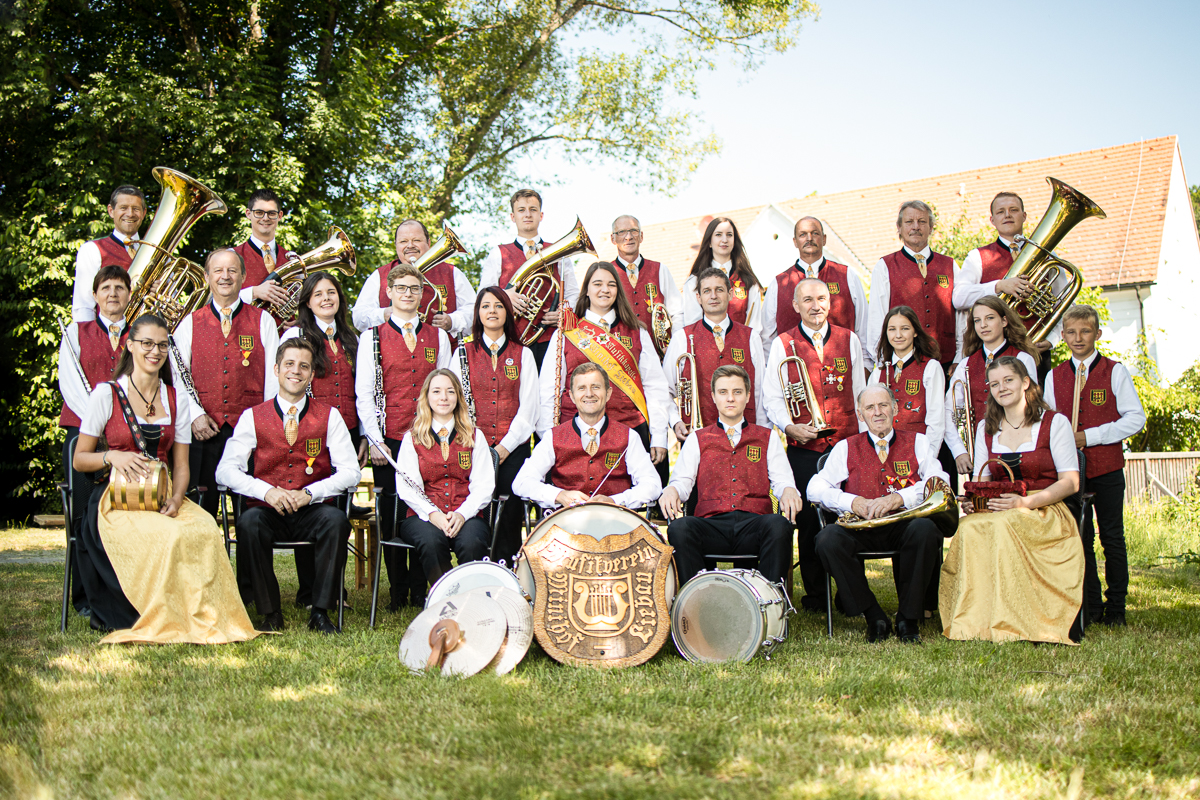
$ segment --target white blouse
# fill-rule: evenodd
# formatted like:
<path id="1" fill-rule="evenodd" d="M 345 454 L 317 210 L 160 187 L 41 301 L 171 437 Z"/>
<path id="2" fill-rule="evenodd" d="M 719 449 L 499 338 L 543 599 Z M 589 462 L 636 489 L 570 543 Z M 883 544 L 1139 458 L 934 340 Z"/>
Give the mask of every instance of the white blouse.
<path id="1" fill-rule="evenodd" d="M 80 433 L 98 438 L 102 435 L 113 413 L 113 392 L 108 383 L 104 382 L 97 386 L 92 392 L 80 426 Z M 187 401 L 182 387 L 176 389 L 177 420 L 175 426 L 174 442 L 184 444 L 191 444 L 191 406 Z M 172 422 L 166 384 L 160 384 L 159 395 L 163 416 L 151 421 L 138 416 L 136 421 L 141 424 L 167 425 Z M 128 397 L 132 392 L 127 374 L 116 380 Z"/>
<path id="2" fill-rule="evenodd" d="M 1078 456 L 1069 420 L 1062 414 L 1056 414 L 1052 421 L 1049 442 L 1056 470 L 1060 473 L 1078 471 Z M 993 450 L 989 455 L 984 432 L 986 421 L 981 421 L 977 427 L 975 453 L 974 473 L 979 475 L 986 461 L 1003 453 L 1017 452 L 1021 453 L 1035 451 L 1042 421 L 1032 425 L 1030 440 L 1011 450 L 1000 443 L 997 438 L 993 437 Z M 990 472 L 984 471 L 983 476 L 990 476 Z"/>

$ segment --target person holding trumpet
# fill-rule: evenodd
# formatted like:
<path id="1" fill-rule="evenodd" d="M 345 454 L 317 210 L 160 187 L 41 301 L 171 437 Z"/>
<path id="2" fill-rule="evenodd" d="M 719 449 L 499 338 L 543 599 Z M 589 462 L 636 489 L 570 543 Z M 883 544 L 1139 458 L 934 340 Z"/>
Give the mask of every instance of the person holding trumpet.
<path id="1" fill-rule="evenodd" d="M 758 569 L 769 581 L 780 582 L 786 577 L 791 561 L 791 529 L 803 503 L 794 483 L 784 447 L 772 429 L 748 422 L 744 414 L 751 397 L 751 380 L 746 370 L 737 365 L 722 365 L 713 372 L 709 386 L 718 417 L 706 427 L 691 432 L 682 447 L 669 483 L 658 504 L 669 521 L 668 539 L 674 550 L 681 585 L 703 569 L 705 553 L 753 554 L 759 557 Z M 684 505 L 695 489 L 697 498 L 694 516 L 684 516 Z M 771 493 L 778 497 L 780 514 L 772 513 Z M 701 462 L 705 465 L 705 481 L 698 481 Z"/>

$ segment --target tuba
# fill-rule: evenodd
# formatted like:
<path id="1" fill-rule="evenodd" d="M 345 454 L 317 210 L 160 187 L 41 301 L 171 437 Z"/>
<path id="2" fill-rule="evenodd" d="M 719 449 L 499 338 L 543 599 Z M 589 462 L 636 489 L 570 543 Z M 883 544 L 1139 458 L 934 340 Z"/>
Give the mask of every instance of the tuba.
<path id="1" fill-rule="evenodd" d="M 952 420 L 965 448 L 969 459 L 974 465 L 974 439 L 976 427 L 973 405 L 971 400 L 968 367 L 964 359 L 963 368 L 963 378 L 954 380 L 951 386 L 951 391 L 953 403 L 952 414 Z M 959 393 L 961 389 L 962 403 L 959 402 Z"/>
<path id="2" fill-rule="evenodd" d="M 279 266 L 265 279 L 279 281 L 287 292 L 287 300 L 280 306 L 265 300 L 255 300 L 255 306 L 269 311 L 277 320 L 290 320 L 296 312 L 303 283 L 309 273 L 332 267 L 348 277 L 354 275 L 356 270 L 356 254 L 348 237 L 339 227 L 331 226 L 328 233 L 328 239 L 320 246 L 302 255 L 295 256 Z"/>
<path id="3" fill-rule="evenodd" d="M 926 481 L 922 503 L 911 509 L 904 509 L 885 516 L 872 519 L 865 519 L 853 513 L 844 514 L 838 518 L 837 524 L 847 529 L 868 529 L 881 527 L 903 521 L 919 518 L 931 518 L 944 535 L 946 531 L 956 529 L 960 511 L 954 492 L 946 482 L 938 477 L 931 477 Z"/>
<path id="4" fill-rule="evenodd" d="M 1050 333 L 1078 295 L 1084 283 L 1083 273 L 1072 264 L 1053 254 L 1052 250 L 1076 224 L 1090 217 L 1106 218 L 1105 212 L 1091 200 L 1070 186 L 1052 177 L 1047 177 L 1052 189 L 1051 204 L 1031 237 L 1016 236 L 1015 240 L 1023 247 L 1006 274 L 1005 279 L 1020 277 L 1030 281 L 1032 288 L 1030 295 L 1023 299 L 1004 293 L 998 295 L 1016 313 L 1028 330 L 1030 343 L 1041 341 Z M 1070 279 L 1059 292 L 1054 291 L 1053 283 L 1065 274 Z"/>
<path id="5" fill-rule="evenodd" d="M 171 332 L 186 315 L 206 302 L 208 292 L 202 266 L 185 258 L 173 256 L 173 252 L 191 226 L 207 213 L 224 214 L 227 210 L 226 204 L 214 191 L 184 173 L 161 166 L 153 169 L 152 174 L 163 190 L 158 208 L 145 236 L 136 241 L 137 249 L 129 269 L 132 287 L 130 304 L 126 312 L 126 322 L 130 323 L 143 314 L 153 313 L 165 318 Z"/>
<path id="6" fill-rule="evenodd" d="M 518 312 L 517 327 L 521 344 L 527 346 L 535 343 L 547 327 L 541 321 L 544 314 L 558 308 L 563 288 L 554 274 L 554 264 L 560 259 L 583 253 L 595 256 L 595 248 L 578 217 L 575 225 L 567 235 L 548 247 L 530 257 L 513 275 L 505 289 L 515 291 L 527 299 L 526 309 Z"/>
<path id="7" fill-rule="evenodd" d="M 807 412 L 811 419 L 810 424 L 818 429 L 817 438 L 824 438 L 833 435 L 836 430 L 827 424 L 821 404 L 812 387 L 805 363 L 796 353 L 795 343 L 791 342 L 792 355 L 782 359 L 778 368 L 778 373 L 789 415 L 795 423 Z M 789 382 L 788 373 L 788 363 L 796 363 L 800 377 L 799 382 L 793 383 Z"/>
<path id="8" fill-rule="evenodd" d="M 678 379 L 675 401 L 682 421 L 688 428 L 689 432 L 703 427 L 701 408 L 698 392 L 697 367 L 696 359 L 691 351 L 694 347 L 693 337 L 689 335 L 689 349 L 679 356 L 676 363 Z M 688 370 L 688 377 L 685 377 L 685 369 Z"/>
<path id="9" fill-rule="evenodd" d="M 424 277 L 425 273 L 432 268 L 458 255 L 466 255 L 467 251 L 457 236 L 448 225 L 444 225 L 444 236 L 434 248 L 433 246 L 412 263 L 422 274 L 422 280 L 425 286 L 432 291 L 433 296 L 422 308 L 420 315 L 423 322 L 429 323 L 434 315 L 444 312 L 445 306 L 445 299 L 438 287 Z M 452 287 L 446 287 L 447 291 L 453 291 Z"/>

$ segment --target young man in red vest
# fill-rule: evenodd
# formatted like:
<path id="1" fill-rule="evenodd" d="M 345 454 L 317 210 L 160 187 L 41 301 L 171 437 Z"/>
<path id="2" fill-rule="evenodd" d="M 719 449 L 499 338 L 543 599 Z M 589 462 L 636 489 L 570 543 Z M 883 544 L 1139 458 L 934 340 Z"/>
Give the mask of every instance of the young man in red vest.
<path id="1" fill-rule="evenodd" d="M 751 381 L 743 367 L 727 364 L 715 370 L 708 386 L 719 416 L 709 425 L 692 433 L 683 444 L 669 484 L 658 503 L 669 521 L 668 538 L 674 550 L 681 585 L 703 569 L 705 553 L 752 554 L 759 556 L 758 570 L 770 581 L 783 582 L 791 562 L 791 527 L 802 505 L 782 443 L 772 429 L 745 421 L 744 412 L 751 396 Z M 695 488 L 698 498 L 693 516 L 683 516 L 683 506 Z M 778 497 L 780 514 L 772 513 L 771 493 Z M 701 463 L 705 470 L 705 481 L 698 481 Z"/>
<path id="2" fill-rule="evenodd" d="M 373 443 L 369 450 L 376 486 L 380 489 L 378 530 L 381 537 L 390 540 L 397 537 L 395 473 L 376 444 L 388 447 L 394 460 L 398 456 L 403 437 L 415 417 L 419 393 L 426 377 L 431 371 L 449 366 L 452 350 L 446 330 L 422 323 L 419 313 L 423 284 L 420 272 L 409 263 L 401 263 L 388 273 L 388 295 L 392 305 L 387 321 L 365 332 L 360 339 L 355 370 L 356 403 L 360 424 L 366 437 Z M 407 555 L 394 547 L 385 547 L 384 552 L 391 594 L 389 609 L 393 611 L 406 604 L 424 606 L 426 578 L 414 559 L 410 578 Z M 401 520 L 408 509 L 399 507 Z M 378 392 L 382 392 L 383 406 L 379 405 Z"/>
<path id="3" fill-rule="evenodd" d="M 670 272 L 658 262 L 646 259 L 639 251 L 644 237 L 638 219 L 630 215 L 623 215 L 613 220 L 611 240 L 617 249 L 617 257 L 613 263 L 618 269 L 618 277 L 638 317 L 651 333 L 661 358 L 666 348 L 656 335 L 653 323 L 654 309 L 658 308 L 659 317 L 664 311 L 667 316 L 666 328 L 668 344 L 682 328 L 683 312 L 682 296 Z"/>
<path id="4" fill-rule="evenodd" d="M 920 504 L 926 480 L 934 476 L 949 481 L 929 449 L 924 434 L 892 429 L 897 406 L 893 393 L 883 384 L 871 384 L 858 395 L 857 413 L 868 429 L 836 444 L 821 471 L 810 480 L 806 492 L 810 503 L 816 503 L 838 516 L 851 512 L 865 519 L 877 519 Z M 847 616 L 866 615 L 868 642 L 882 641 L 890 636 L 893 627 L 869 587 L 857 553 L 868 551 L 897 550 L 892 564 L 900 601 L 895 630 L 902 642 L 919 642 L 919 623 L 923 619 L 926 589 L 940 562 L 943 539 L 954 531 L 941 531 L 930 518 L 917 518 L 867 529 L 847 529 L 833 522 L 818 533 L 815 548 L 824 566 L 837 583 Z"/>
<path id="5" fill-rule="evenodd" d="M 286 249 L 276 241 L 276 232 L 283 215 L 280 200 L 277 194 L 269 189 L 260 189 L 251 194 L 245 214 L 251 225 L 251 235 L 249 239 L 234 248 L 244 261 L 246 269 L 246 276 L 240 295 L 242 302 L 249 304 L 262 300 L 280 306 L 287 301 L 287 292 L 278 280 L 267 281 L 267 277 L 280 266 L 298 255 L 295 251 Z"/>
<path id="6" fill-rule="evenodd" d="M 1073 416 L 1078 402 L 1075 443 L 1086 455 L 1086 489 L 1095 495 L 1093 502 L 1106 564 L 1107 601 L 1102 598 L 1093 544 L 1095 533 L 1092 515 L 1088 514 L 1083 530 L 1086 566 L 1085 583 L 1089 621 L 1114 626 L 1125 626 L 1125 604 L 1128 587 L 1128 566 L 1123 521 L 1123 503 L 1125 484 L 1122 441 L 1138 433 L 1145 426 L 1146 416 L 1135 387 L 1125 366 L 1096 352 L 1095 344 L 1102 334 L 1096 310 L 1088 305 L 1071 306 L 1063 317 L 1063 337 L 1071 351 L 1071 358 L 1053 369 L 1047 377 L 1044 396 L 1052 409 Z"/>
<path id="7" fill-rule="evenodd" d="M 106 237 L 85 243 L 77 253 L 72 305 L 72 317 L 75 322 L 83 323 L 93 320 L 96 315 L 96 303 L 93 296 L 95 275 L 105 266 L 114 265 L 128 271 L 137 247 L 129 242 L 139 241 L 138 231 L 147 214 L 146 203 L 143 193 L 137 186 L 123 185 L 116 188 L 111 195 L 107 211 L 114 224 L 114 231 Z"/>
<path id="8" fill-rule="evenodd" d="M 345 569 L 350 523 L 345 513 L 330 502 L 357 486 L 361 475 L 354 447 L 342 416 L 334 408 L 305 397 L 313 372 L 313 347 L 307 340 L 294 338 L 284 342 L 277 352 L 273 369 L 279 388 L 276 398 L 255 406 L 241 416 L 217 470 L 217 480 L 250 503 L 238 519 L 238 559 L 246 561 L 251 590 L 257 610 L 264 617 L 261 630 L 280 631 L 284 628 L 279 587 L 273 565 L 273 544 L 282 541 L 312 541 L 314 578 L 309 628 L 327 634 L 341 632 L 327 614 L 338 602 L 338 574 Z M 255 459 L 252 474 L 246 471 L 251 455 Z"/>
<path id="9" fill-rule="evenodd" d="M 241 300 L 239 296 L 245 276 L 245 266 L 239 254 L 230 248 L 212 251 L 205 260 L 205 277 L 213 299 L 209 304 L 191 313 L 182 320 L 173 335 L 182 362 L 174 364 L 178 373 L 187 370 L 201 408 L 195 410 L 192 425 L 193 443 L 190 449 L 192 483 L 207 489 L 200 499 L 201 507 L 215 516 L 218 509 L 218 496 L 215 472 L 225 446 L 244 411 L 275 396 L 279 386 L 270 360 L 279 346 L 276 321 L 267 313 Z"/>
<path id="10" fill-rule="evenodd" d="M 794 287 L 805 277 L 814 278 L 827 282 L 830 292 L 830 323 L 852 330 L 863 340 L 866 332 L 867 300 L 860 277 L 844 265 L 826 260 L 824 254 L 826 239 L 822 223 L 816 217 L 806 216 L 795 223 L 793 242 L 799 254 L 796 262 L 775 278 L 768 287 L 763 304 L 762 342 L 765 349 L 769 349 L 771 343 L 777 334 L 787 331 L 799 324 L 799 315 L 793 310 Z"/>
<path id="11" fill-rule="evenodd" d="M 838 442 L 858 433 L 860 428 L 853 399 L 865 384 L 862 349 L 856 333 L 828 322 L 829 290 L 825 281 L 805 278 L 796 286 L 794 307 L 800 317 L 800 324 L 774 339 L 765 370 L 763 396 L 767 420 L 787 435 L 787 454 L 797 487 L 805 487 L 816 472 L 818 459 Z M 806 593 L 800 603 L 809 610 L 824 611 L 826 576 L 814 548 L 817 526 L 815 510 L 810 502 L 798 515 L 799 566 Z M 780 377 L 780 366 L 785 366 L 788 386 L 804 385 L 797 362 L 784 362 L 785 357 L 803 359 L 813 395 L 794 417 Z M 828 427 L 823 431 L 813 424 L 813 403 L 818 407 Z"/>
<path id="12" fill-rule="evenodd" d="M 516 227 L 516 239 L 502 243 L 490 251 L 481 266 L 480 287 L 497 286 L 506 289 L 518 315 L 529 306 L 526 298 L 509 288 L 509 282 L 526 260 L 543 249 L 546 244 L 538 232 L 543 217 L 541 195 L 532 189 L 520 189 L 514 193 L 510 201 L 511 212 L 510 217 Z M 541 319 L 546 329 L 530 347 L 540 368 L 551 336 L 559 320 L 559 308 L 564 304 L 573 308 L 578 297 L 579 289 L 574 272 L 574 259 L 569 257 L 558 260 L 552 269 L 562 288 L 562 294 Z"/>
<path id="13" fill-rule="evenodd" d="M 586 362 L 575 367 L 570 376 L 570 394 L 578 412 L 574 417 L 547 431 L 514 479 L 513 493 L 546 509 L 575 505 L 592 501 L 605 502 L 636 509 L 654 502 L 662 492 L 661 480 L 636 431 L 606 417 L 606 406 L 613 392 L 608 376 L 597 364 Z"/>
<path id="14" fill-rule="evenodd" d="M 398 263 L 412 264 L 429 250 L 431 245 L 427 228 L 419 220 L 407 219 L 398 224 L 395 237 L 396 259 L 380 267 L 368 276 L 352 309 L 352 321 L 361 332 L 379 325 L 386 321 L 391 312 L 391 301 L 387 294 L 387 276 Z M 464 273 L 452 263 L 443 262 L 427 270 L 424 277 L 437 288 L 442 298 L 442 311 L 433 315 L 430 323 L 457 338 L 470 332 L 476 293 Z M 424 309 L 433 298 L 424 293 L 417 308 Z"/>

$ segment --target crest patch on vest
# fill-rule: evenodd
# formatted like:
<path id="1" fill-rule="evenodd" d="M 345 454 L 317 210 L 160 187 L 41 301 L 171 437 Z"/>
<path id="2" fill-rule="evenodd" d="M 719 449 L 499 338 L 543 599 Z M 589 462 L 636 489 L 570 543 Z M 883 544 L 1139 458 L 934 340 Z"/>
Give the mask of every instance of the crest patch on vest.
<path id="1" fill-rule="evenodd" d="M 744 363 L 745 359 L 745 353 L 744 349 L 740 348 L 732 348 L 732 357 L 735 363 Z"/>
<path id="2" fill-rule="evenodd" d="M 748 295 L 746 290 L 741 281 L 735 281 L 732 292 L 732 296 L 738 300 L 742 300 L 746 299 Z"/>
<path id="3" fill-rule="evenodd" d="M 509 380 L 517 380 L 519 376 L 517 367 L 514 365 L 506 364 L 504 368 L 504 373 Z"/>
<path id="4" fill-rule="evenodd" d="M 239 335 L 239 349 L 246 351 L 254 349 L 255 344 L 254 337 L 250 335 Z"/>
<path id="5" fill-rule="evenodd" d="M 837 371 L 843 373 L 847 372 L 847 360 L 843 357 L 836 357 L 834 360 L 834 365 Z"/>
<path id="6" fill-rule="evenodd" d="M 446 301 L 448 296 L 447 287 L 444 285 L 433 284 L 438 293 L 441 301 L 444 305 Z"/>
<path id="7" fill-rule="evenodd" d="M 458 459 L 460 468 L 464 470 L 470 470 L 472 466 L 472 455 L 471 451 L 463 451 L 459 453 Z"/>
<path id="8" fill-rule="evenodd" d="M 305 443 L 305 451 L 308 457 L 314 457 L 314 458 L 320 454 L 322 447 L 322 441 L 319 437 L 315 439 L 307 439 Z"/>
<path id="9" fill-rule="evenodd" d="M 425 358 L 428 363 L 432 364 L 436 363 L 436 357 L 437 353 L 436 348 L 425 347 L 424 350 L 425 354 Z"/>
<path id="10" fill-rule="evenodd" d="M 1093 404 L 1097 406 L 1101 406 L 1105 404 L 1107 400 L 1107 391 L 1103 389 L 1093 389 L 1090 395 L 1090 399 Z"/>
<path id="11" fill-rule="evenodd" d="M 618 334 L 617 333 L 616 337 L 627 349 L 631 349 L 633 343 L 631 337 Z"/>
<path id="12" fill-rule="evenodd" d="M 840 284 L 836 282 L 827 282 L 827 287 L 830 295 L 836 295 L 840 294 Z"/>
<path id="13" fill-rule="evenodd" d="M 944 275 L 937 275 L 937 283 L 940 288 L 949 288 L 949 277 Z"/>
<path id="14" fill-rule="evenodd" d="M 920 379 L 906 379 L 905 388 L 906 393 L 910 395 L 917 395 L 921 389 L 921 383 Z"/>
<path id="15" fill-rule="evenodd" d="M 645 286 L 647 295 L 650 303 L 658 296 L 658 287 L 653 283 L 647 283 Z"/>
<path id="16" fill-rule="evenodd" d="M 895 461 L 893 465 L 896 474 L 901 477 L 905 477 L 911 474 L 911 463 L 907 460 L 902 461 Z"/>
<path id="17" fill-rule="evenodd" d="M 746 452 L 746 456 L 748 460 L 754 463 L 760 462 L 762 457 L 762 447 L 755 445 L 747 445 Z"/>
<path id="18" fill-rule="evenodd" d="M 621 454 L 609 452 L 605 454 L 604 464 L 605 468 L 612 470 L 617 465 Z"/>

